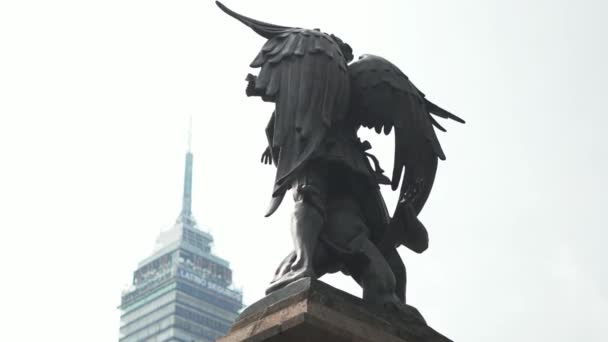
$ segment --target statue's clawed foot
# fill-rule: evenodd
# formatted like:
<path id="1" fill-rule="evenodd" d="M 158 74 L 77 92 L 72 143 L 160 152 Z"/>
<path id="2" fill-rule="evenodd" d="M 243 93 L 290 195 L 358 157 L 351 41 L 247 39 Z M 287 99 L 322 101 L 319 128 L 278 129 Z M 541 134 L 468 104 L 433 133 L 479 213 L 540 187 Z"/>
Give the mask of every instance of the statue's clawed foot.
<path id="1" fill-rule="evenodd" d="M 275 279 L 271 282 L 269 286 L 266 290 L 266 294 L 273 292 L 282 288 L 298 280 L 309 277 L 315 279 L 316 279 L 316 275 L 314 271 L 310 268 L 301 268 L 303 269 L 290 270 L 279 277 L 275 277 Z"/>

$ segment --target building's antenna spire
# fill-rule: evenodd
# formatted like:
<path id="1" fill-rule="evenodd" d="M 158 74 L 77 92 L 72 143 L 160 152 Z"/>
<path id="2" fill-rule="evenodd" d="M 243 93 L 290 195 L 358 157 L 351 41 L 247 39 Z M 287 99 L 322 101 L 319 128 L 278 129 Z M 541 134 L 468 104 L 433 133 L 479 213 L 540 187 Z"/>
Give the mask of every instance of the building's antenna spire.
<path id="1" fill-rule="evenodd" d="M 192 117 L 191 115 L 189 121 L 188 140 L 188 144 L 187 148 L 185 166 L 184 187 L 182 203 L 182 211 L 180 215 L 180 219 L 185 222 L 193 221 L 191 209 L 192 201 L 192 179 L 193 159 L 193 155 L 191 151 L 192 135 Z"/>
<path id="2" fill-rule="evenodd" d="M 192 115 L 190 115 L 189 120 L 188 138 L 187 143 L 188 141 L 188 152 L 191 152 L 192 142 Z"/>

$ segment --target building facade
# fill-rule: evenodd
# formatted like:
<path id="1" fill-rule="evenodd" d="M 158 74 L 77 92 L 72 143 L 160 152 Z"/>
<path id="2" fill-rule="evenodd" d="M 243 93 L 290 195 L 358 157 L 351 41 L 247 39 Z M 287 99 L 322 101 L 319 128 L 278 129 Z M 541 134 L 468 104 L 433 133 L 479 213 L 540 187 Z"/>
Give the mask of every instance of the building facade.
<path id="1" fill-rule="evenodd" d="M 132 286 L 122 293 L 121 308 L 120 342 L 138 342 L 142 341 L 169 342 L 202 342 L 213 341 L 226 334 L 242 306 L 242 292 L 232 287 L 232 272 L 227 261 L 213 254 L 211 249 L 213 240 L 212 236 L 199 228 L 191 212 L 192 194 L 192 168 L 193 156 L 189 149 L 186 155 L 186 161 L 182 210 L 174 226 L 159 235 L 156 248 L 153 254 L 139 263 L 138 268 L 134 273 Z"/>

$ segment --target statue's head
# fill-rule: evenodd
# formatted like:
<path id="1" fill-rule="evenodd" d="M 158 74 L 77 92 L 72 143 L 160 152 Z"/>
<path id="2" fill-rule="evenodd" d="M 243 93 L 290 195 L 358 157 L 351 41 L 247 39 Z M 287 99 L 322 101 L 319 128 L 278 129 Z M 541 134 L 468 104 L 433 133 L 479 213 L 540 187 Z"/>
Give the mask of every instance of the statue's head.
<path id="1" fill-rule="evenodd" d="M 343 55 L 346 60 L 347 63 L 350 63 L 353 59 L 354 58 L 352 49 L 349 44 L 348 44 L 344 42 L 338 37 L 332 34 L 329 36 L 338 44 Z"/>

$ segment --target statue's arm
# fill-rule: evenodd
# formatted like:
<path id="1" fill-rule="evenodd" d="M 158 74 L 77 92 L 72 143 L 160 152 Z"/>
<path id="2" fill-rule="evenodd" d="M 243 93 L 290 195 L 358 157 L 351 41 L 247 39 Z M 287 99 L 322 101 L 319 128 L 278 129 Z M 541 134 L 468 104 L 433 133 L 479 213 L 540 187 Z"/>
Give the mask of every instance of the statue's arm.
<path id="1" fill-rule="evenodd" d="M 265 131 L 268 141 L 268 145 L 262 155 L 261 162 L 265 164 L 272 164 L 273 162 L 276 166 L 278 157 L 277 150 L 272 148 L 273 144 L 274 131 L 275 117 L 275 113 L 274 110 L 267 125 Z"/>
<path id="2" fill-rule="evenodd" d="M 274 131 L 275 117 L 275 112 L 274 110 L 265 129 L 265 131 L 269 146 L 272 146 L 273 144 Z"/>

